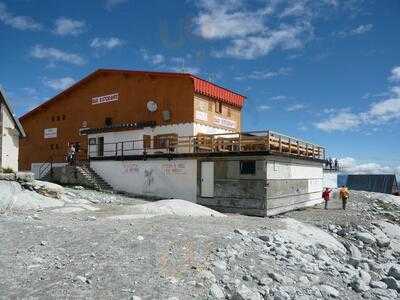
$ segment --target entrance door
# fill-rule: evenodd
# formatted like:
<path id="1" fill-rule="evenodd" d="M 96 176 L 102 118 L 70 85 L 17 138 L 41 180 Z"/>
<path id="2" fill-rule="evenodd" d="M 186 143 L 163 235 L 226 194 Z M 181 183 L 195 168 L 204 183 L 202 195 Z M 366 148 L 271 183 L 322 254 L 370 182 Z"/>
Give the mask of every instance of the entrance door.
<path id="1" fill-rule="evenodd" d="M 98 157 L 103 157 L 104 155 L 104 137 L 98 137 L 97 150 Z"/>
<path id="2" fill-rule="evenodd" d="M 201 197 L 214 197 L 214 162 L 201 162 Z"/>

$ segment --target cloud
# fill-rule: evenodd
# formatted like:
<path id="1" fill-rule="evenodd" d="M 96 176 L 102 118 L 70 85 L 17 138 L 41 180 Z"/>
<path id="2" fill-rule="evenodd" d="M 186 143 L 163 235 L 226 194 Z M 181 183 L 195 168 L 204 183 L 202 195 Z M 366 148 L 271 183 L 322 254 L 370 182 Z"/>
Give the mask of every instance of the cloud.
<path id="1" fill-rule="evenodd" d="M 357 127 L 361 124 L 361 121 L 358 115 L 351 113 L 346 112 L 342 112 L 337 115 L 334 116 L 325 121 L 320 122 L 315 124 L 318 129 L 329 132 L 332 131 L 344 131 Z"/>
<path id="2" fill-rule="evenodd" d="M 267 105 L 259 105 L 257 108 L 258 111 L 265 111 L 271 109 L 271 107 Z"/>
<path id="3" fill-rule="evenodd" d="M 80 55 L 72 53 L 68 53 L 58 49 L 54 48 L 48 48 L 44 47 L 41 45 L 36 45 L 31 49 L 30 54 L 31 56 L 38 59 L 46 59 L 51 61 L 52 62 L 61 61 L 59 62 L 64 62 L 76 65 L 84 65 L 85 61 Z"/>
<path id="4" fill-rule="evenodd" d="M 110 10 L 115 6 L 128 2 L 130 0 L 106 0 L 105 3 L 105 7 L 109 10 Z"/>
<path id="5" fill-rule="evenodd" d="M 167 67 L 167 70 L 175 72 L 186 73 L 187 73 L 191 74 L 196 75 L 201 73 L 201 69 L 197 67 L 183 66 L 184 67 L 174 66 L 170 66 L 172 67 Z"/>
<path id="6" fill-rule="evenodd" d="M 69 77 L 62 77 L 64 78 L 52 79 L 44 79 L 43 81 L 44 85 L 53 89 L 57 91 L 65 90 L 67 88 L 71 86 L 75 83 L 75 80 L 73 78 Z"/>
<path id="7" fill-rule="evenodd" d="M 53 32 L 57 35 L 64 36 L 69 35 L 76 36 L 84 32 L 85 30 L 86 25 L 84 21 L 80 21 L 67 18 L 63 17 L 61 17 L 57 19 L 56 18 L 55 25 Z"/>
<path id="8" fill-rule="evenodd" d="M 153 65 L 157 65 L 161 64 L 165 62 L 165 57 L 161 54 L 149 54 L 147 50 L 146 49 L 142 49 L 140 50 L 143 60 L 150 63 Z"/>
<path id="9" fill-rule="evenodd" d="M 165 62 L 165 58 L 164 55 L 160 54 L 149 54 L 149 52 L 145 49 L 140 49 L 140 52 L 142 55 L 143 60 L 153 65 L 157 65 L 161 64 Z"/>
<path id="10" fill-rule="evenodd" d="M 42 29 L 42 25 L 34 20 L 30 17 L 26 16 L 16 16 L 7 10 L 7 6 L 2 2 L 0 2 L 0 21 L 7 25 L 20 30 L 27 30 L 38 31 Z"/>
<path id="11" fill-rule="evenodd" d="M 280 68 L 279 70 L 275 71 L 259 71 L 255 70 L 251 72 L 244 75 L 240 75 L 235 77 L 234 79 L 239 81 L 248 79 L 259 80 L 268 79 L 279 76 L 286 76 L 290 74 L 291 70 L 291 68 Z"/>
<path id="12" fill-rule="evenodd" d="M 353 36 L 365 34 L 373 29 L 373 25 L 371 24 L 366 24 L 362 25 L 359 25 L 359 26 L 349 30 L 341 31 L 338 33 L 337 34 L 338 36 L 343 37 Z"/>
<path id="13" fill-rule="evenodd" d="M 380 164 L 372 162 L 364 163 L 359 162 L 353 158 L 349 157 L 345 157 L 337 160 L 345 173 L 354 174 L 395 174 L 400 177 L 400 166 L 396 167 L 384 166 Z"/>
<path id="14" fill-rule="evenodd" d="M 303 110 L 305 107 L 305 105 L 301 104 L 294 104 L 292 105 L 287 107 L 286 110 L 286 111 L 291 112 Z"/>
<path id="15" fill-rule="evenodd" d="M 217 57 L 228 56 L 237 58 L 248 59 L 248 60 L 258 58 L 258 57 L 268 55 L 272 50 L 279 49 L 285 50 L 303 48 L 305 40 L 301 37 L 303 33 L 305 33 L 306 29 L 305 27 L 297 26 L 287 26 L 276 30 L 272 30 L 262 36 L 249 36 L 247 37 L 234 39 L 228 47 L 223 51 L 218 51 L 213 54 Z"/>
<path id="16" fill-rule="evenodd" d="M 105 38 L 101 38 L 95 37 L 90 43 L 90 47 L 97 49 L 104 49 L 109 50 L 118 47 L 122 46 L 124 42 L 120 39 L 116 37 Z"/>
<path id="17" fill-rule="evenodd" d="M 270 100 L 275 101 L 280 101 L 287 100 L 288 98 L 287 96 L 283 95 L 276 95 L 278 96 L 274 96 L 270 98 Z"/>
<path id="18" fill-rule="evenodd" d="M 394 67 L 391 71 L 391 76 L 389 78 L 390 81 L 396 82 L 400 82 L 400 66 L 396 66 L 398 67 Z"/>
<path id="19" fill-rule="evenodd" d="M 196 27 L 195 33 L 206 39 L 219 39 L 231 37 L 242 37 L 264 31 L 264 17 L 265 12 L 261 11 L 249 12 L 243 10 L 240 1 L 218 1 L 200 0 L 199 4 L 202 11 L 194 20 Z"/>
<path id="20" fill-rule="evenodd" d="M 316 123 L 315 126 L 320 129 L 327 132 L 334 131 L 344 131 L 354 129 L 363 125 L 381 125 L 389 122 L 390 121 L 400 119 L 400 86 L 395 86 L 390 89 L 389 98 L 371 104 L 367 111 L 356 113 L 349 111 L 341 111 L 336 115 L 326 120 Z M 392 75 L 390 80 L 395 73 L 397 67 L 392 70 Z"/>
<path id="21" fill-rule="evenodd" d="M 239 0 L 202 0 L 198 2 L 199 10 L 198 14 L 194 19 L 195 28 L 194 33 L 207 40 L 227 40 L 227 46 L 222 49 L 214 51 L 213 55 L 217 57 L 232 57 L 242 59 L 254 59 L 258 57 L 267 55 L 272 51 L 277 49 L 285 50 L 302 48 L 307 41 L 313 34 L 313 28 L 311 24 L 311 20 L 314 15 L 313 3 L 306 1 L 298 1 L 289 3 L 285 3 L 280 1 L 268 1 L 260 7 L 256 8 L 252 5 L 248 5 L 250 2 Z"/>

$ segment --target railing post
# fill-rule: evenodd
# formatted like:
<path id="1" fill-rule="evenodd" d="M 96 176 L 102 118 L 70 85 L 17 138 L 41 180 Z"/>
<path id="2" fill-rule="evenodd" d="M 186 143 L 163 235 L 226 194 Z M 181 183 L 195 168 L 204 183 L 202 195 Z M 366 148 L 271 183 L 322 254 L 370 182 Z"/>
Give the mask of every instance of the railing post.
<path id="1" fill-rule="evenodd" d="M 300 149 L 299 142 L 297 139 L 297 155 L 300 156 Z"/>
<path id="2" fill-rule="evenodd" d="M 306 143 L 306 157 L 308 157 L 308 150 L 309 146 L 308 148 L 308 143 Z"/>
<path id="3" fill-rule="evenodd" d="M 115 143 L 115 155 L 117 158 L 118 154 L 118 143 L 119 142 Z"/>
<path id="4" fill-rule="evenodd" d="M 283 137 L 279 136 L 279 152 L 282 153 L 282 138 Z"/>
<path id="5" fill-rule="evenodd" d="M 121 156 L 124 157 L 124 142 L 122 142 L 121 149 Z"/>
<path id="6" fill-rule="evenodd" d="M 288 150 L 289 148 L 289 154 L 291 154 L 291 139 L 290 138 L 288 139 L 289 145 Z"/>

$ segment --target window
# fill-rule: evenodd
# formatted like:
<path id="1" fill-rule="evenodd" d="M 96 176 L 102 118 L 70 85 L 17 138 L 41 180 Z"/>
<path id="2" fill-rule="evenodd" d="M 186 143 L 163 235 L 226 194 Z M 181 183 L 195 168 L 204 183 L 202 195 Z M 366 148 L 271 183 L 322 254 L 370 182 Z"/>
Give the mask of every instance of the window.
<path id="1" fill-rule="evenodd" d="M 52 123 L 53 122 L 55 121 L 55 117 L 53 115 L 51 118 Z"/>
<path id="2" fill-rule="evenodd" d="M 111 117 L 106 117 L 105 120 L 105 125 L 108 127 L 112 126 L 113 122 Z"/>
<path id="3" fill-rule="evenodd" d="M 151 148 L 151 136 L 149 135 L 143 135 L 143 147 L 144 149 L 148 149 Z"/>
<path id="4" fill-rule="evenodd" d="M 60 116 L 57 116 L 57 121 L 60 121 Z"/>
<path id="5" fill-rule="evenodd" d="M 256 171 L 256 162 L 253 160 L 246 160 L 244 161 L 240 161 L 240 174 L 243 175 L 255 175 Z"/>
<path id="6" fill-rule="evenodd" d="M 178 139 L 178 138 L 177 134 L 165 134 L 161 135 L 158 135 L 154 136 L 154 148 L 157 149 L 165 149 L 169 148 L 170 150 L 174 150 L 175 145 L 176 146 Z"/>
<path id="7" fill-rule="evenodd" d="M 213 103 L 212 102 L 208 102 L 208 109 L 209 111 L 213 111 Z"/>
<path id="8" fill-rule="evenodd" d="M 89 145 L 96 145 L 97 143 L 97 142 L 96 138 L 89 138 Z"/>
<path id="9" fill-rule="evenodd" d="M 62 115 L 62 120 L 65 120 L 66 118 L 66 116 L 64 115 Z"/>
<path id="10" fill-rule="evenodd" d="M 217 102 L 215 106 L 215 112 L 220 113 L 222 113 L 222 102 Z"/>

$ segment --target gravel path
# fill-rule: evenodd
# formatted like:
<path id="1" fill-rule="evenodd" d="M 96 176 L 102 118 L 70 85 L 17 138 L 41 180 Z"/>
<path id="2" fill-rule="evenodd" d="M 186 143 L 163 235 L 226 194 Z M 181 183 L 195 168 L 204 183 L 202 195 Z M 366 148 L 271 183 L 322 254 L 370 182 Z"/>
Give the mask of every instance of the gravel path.
<path id="1" fill-rule="evenodd" d="M 232 215 L 225 218 L 201 217 L 161 216 L 149 218 L 119 220 L 108 217 L 135 212 L 135 206 L 147 201 L 122 196 L 68 189 L 72 197 L 85 199 L 99 210 L 93 211 L 87 210 L 76 213 L 57 213 L 50 209 L 0 214 L 0 299 L 16 298 L 21 299 L 87 298 L 106 299 L 112 298 L 133 299 L 318 299 L 326 298 L 353 299 L 396 299 L 398 295 L 395 289 L 390 289 L 382 280 L 387 280 L 390 268 L 400 261 L 400 254 L 389 247 L 382 248 L 357 239 L 357 233 L 367 234 L 379 228 L 372 226 L 374 221 L 383 220 L 398 223 L 399 211 L 393 204 L 381 203 L 369 194 L 353 193 L 345 212 L 339 209 L 341 204 L 337 199 L 332 200 L 327 211 L 321 205 L 272 218 L 262 218 Z M 322 242 L 329 239 L 335 239 L 357 254 L 358 249 L 361 258 L 354 258 L 352 253 L 344 255 Z M 300 226 L 293 230 L 294 220 L 313 225 L 309 227 Z M 386 285 L 376 288 L 369 287 L 368 282 Z M 317 235 L 323 241 L 315 243 Z M 309 243 L 298 244 L 303 239 Z M 394 283 L 400 285 L 400 277 Z M 349 243 L 357 249 L 349 248 Z"/>

